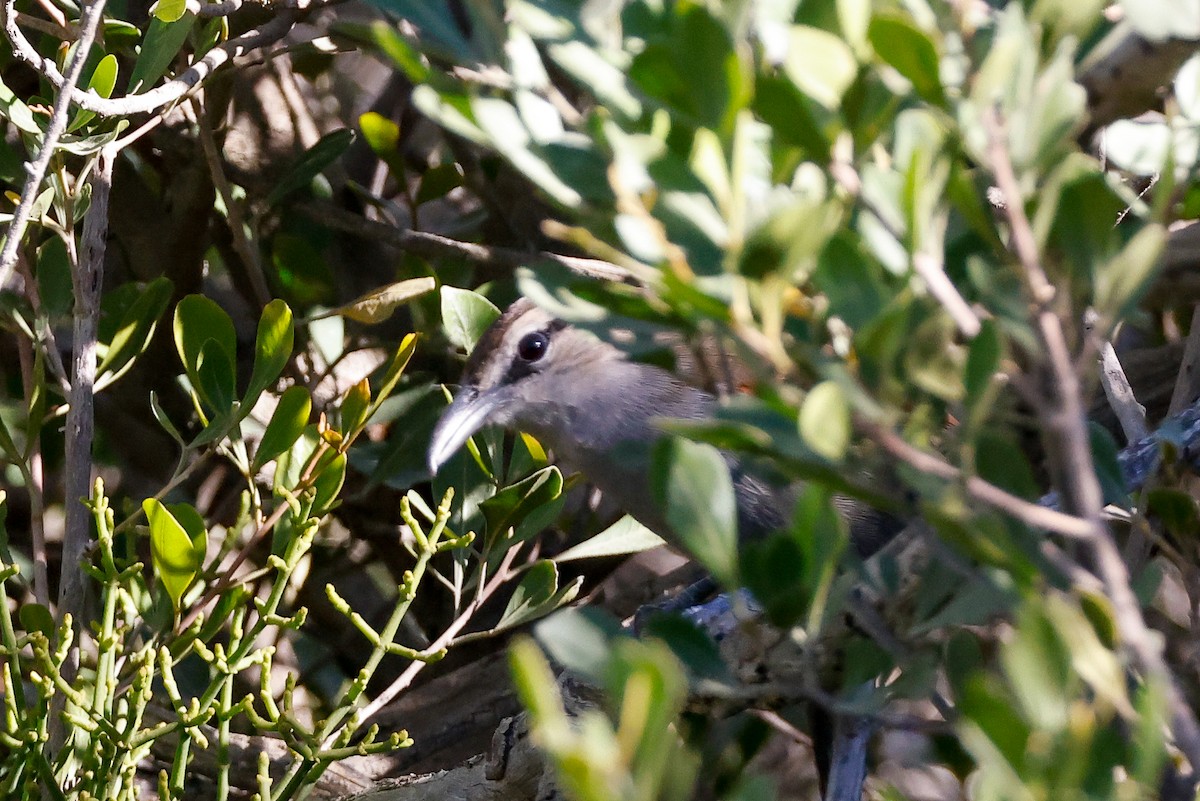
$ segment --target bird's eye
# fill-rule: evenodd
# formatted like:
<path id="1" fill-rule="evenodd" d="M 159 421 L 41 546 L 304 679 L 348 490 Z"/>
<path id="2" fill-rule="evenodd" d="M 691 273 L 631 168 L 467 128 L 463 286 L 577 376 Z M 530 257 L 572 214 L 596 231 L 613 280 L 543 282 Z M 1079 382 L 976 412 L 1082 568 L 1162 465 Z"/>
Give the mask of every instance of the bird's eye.
<path id="1" fill-rule="evenodd" d="M 547 335 L 539 330 L 525 335 L 518 343 L 517 353 L 520 358 L 527 362 L 534 362 L 542 358 L 548 349 L 549 339 Z"/>

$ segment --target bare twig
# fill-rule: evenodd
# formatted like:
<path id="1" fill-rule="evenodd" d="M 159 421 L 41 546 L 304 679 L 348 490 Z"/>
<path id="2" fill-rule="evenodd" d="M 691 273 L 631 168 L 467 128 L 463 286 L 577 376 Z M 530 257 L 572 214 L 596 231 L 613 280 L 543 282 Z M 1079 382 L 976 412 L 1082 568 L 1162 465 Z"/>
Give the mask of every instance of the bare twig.
<path id="1" fill-rule="evenodd" d="M 90 498 L 92 486 L 92 449 L 94 433 L 93 394 L 97 363 L 97 338 L 103 270 L 108 228 L 108 212 L 113 166 L 118 152 L 109 145 L 100 151 L 98 167 L 91 176 L 91 203 L 84 221 L 80 252 L 73 269 L 74 315 L 71 386 L 65 436 L 65 521 L 58 603 L 58 619 L 72 618 L 77 644 L 84 626 L 87 586 L 82 566 L 91 536 L 91 514 L 84 502 Z M 50 747 L 53 753 L 63 746 L 64 729 L 61 724 L 65 696 L 57 693 L 52 700 Z M 80 650 L 78 646 L 69 650 L 61 669 L 63 679 L 69 683 L 74 681 L 80 665 Z"/>
<path id="2" fill-rule="evenodd" d="M 54 63 L 53 59 L 40 55 L 17 26 L 14 8 L 16 0 L 4 0 L 4 27 L 17 58 L 30 64 L 76 105 L 101 116 L 125 116 L 156 111 L 182 98 L 220 66 L 250 51 L 276 42 L 288 33 L 297 19 L 297 12 L 283 11 L 259 28 L 253 29 L 212 49 L 202 58 L 174 79 L 143 93 L 119 98 L 106 99 L 93 92 L 85 92 L 78 89 L 75 81 L 67 81 Z"/>
<path id="3" fill-rule="evenodd" d="M 45 538 L 44 473 L 39 438 L 35 436 L 30 443 L 30 450 L 26 464 L 30 510 L 31 557 L 33 564 L 32 585 L 34 600 L 49 609 L 49 592 L 48 563 Z M 34 375 L 35 365 L 33 350 L 36 344 L 22 337 L 18 342 L 18 349 L 27 409 L 33 410 L 32 397 L 39 377 Z"/>
<path id="4" fill-rule="evenodd" d="M 1200 396 L 1200 303 L 1194 307 L 1191 323 L 1179 372 L 1173 391 L 1167 415 L 1176 415 Z"/>
<path id="5" fill-rule="evenodd" d="M 914 271 L 923 279 L 929 292 L 944 308 L 964 336 L 972 340 L 981 330 L 981 321 L 974 311 L 962 296 L 945 272 L 944 265 L 940 258 L 928 253 L 914 253 L 912 260 Z"/>
<path id="6" fill-rule="evenodd" d="M 509 570 L 520 548 L 515 546 L 507 551 L 491 579 L 485 583 L 481 582 L 474 598 L 436 640 L 424 650 L 428 652 L 438 651 L 452 644 L 459 633 L 470 621 L 481 606 L 489 598 L 510 578 Z M 358 716 L 359 721 L 367 721 L 408 687 L 428 663 L 415 659 L 391 685 L 361 709 Z M 334 732 L 321 747 L 326 748 L 337 737 Z"/>
<path id="7" fill-rule="evenodd" d="M 585 277 L 608 281 L 629 282 L 631 277 L 628 271 L 614 264 L 596 259 L 567 256 L 544 251 L 525 251 L 509 248 L 487 246 L 455 240 L 435 234 L 410 230 L 399 230 L 389 225 L 375 222 L 327 204 L 307 203 L 298 207 L 301 212 L 312 219 L 333 229 L 385 243 L 426 258 L 455 258 L 506 269 L 514 269 L 540 261 L 553 261 Z"/>
<path id="8" fill-rule="evenodd" d="M 270 301 L 270 291 L 266 283 L 258 248 L 248 239 L 241 205 L 233 193 L 232 188 L 226 176 L 213 134 L 212 127 L 206 110 L 197 103 L 196 111 L 200 142 L 214 184 L 221 197 L 226 210 L 228 227 L 231 233 L 234 247 L 242 261 L 257 303 L 265 307 Z"/>
<path id="9" fill-rule="evenodd" d="M 51 159 L 66 128 L 72 98 L 78 91 L 76 87 L 97 32 L 106 0 L 93 0 L 84 4 L 81 19 L 79 43 L 67 67 L 66 77 L 59 74 L 61 91 L 55 101 L 52 113 L 38 153 L 34 160 L 26 164 L 27 174 L 20 199 L 7 231 L 7 238 L 0 252 L 0 288 L 7 286 L 36 200 Z M 6 0 L 4 25 L 11 38 L 13 30 L 24 40 L 16 24 L 15 0 Z M 37 57 L 53 65 L 53 59 Z M 33 51 L 26 39 L 25 44 Z"/>
<path id="10" fill-rule="evenodd" d="M 1150 434 L 1147 427 L 1145 408 L 1138 402 L 1113 345 L 1110 340 L 1100 340 L 1094 329 L 1098 316 L 1094 310 L 1089 310 L 1085 315 L 1085 327 L 1088 332 L 1091 345 L 1099 353 L 1101 370 L 1100 374 L 1101 384 L 1107 399 L 1121 426 L 1127 442 L 1132 443 L 1142 439 Z M 1168 413 L 1172 414 L 1182 409 L 1187 403 Z"/>
<path id="11" fill-rule="evenodd" d="M 1031 526 L 1072 538 L 1086 538 L 1090 530 L 1088 522 L 1084 519 L 1033 503 L 1011 493 L 977 476 L 966 476 L 957 468 L 937 455 L 922 450 L 910 444 L 893 431 L 873 423 L 860 421 L 859 426 L 869 438 L 881 445 L 888 453 L 920 471 L 953 482 L 960 482 L 970 496 Z"/>
<path id="12" fill-rule="evenodd" d="M 941 304 L 964 336 L 972 340 L 981 330 L 981 320 L 946 274 L 940 256 L 930 252 L 919 252 L 913 254 L 912 263 L 914 272 L 923 280 L 930 294 Z M 895 227 L 887 215 L 862 193 L 862 181 L 847 156 L 843 158 L 839 152 L 829 170 L 840 186 L 860 203 L 893 238 L 903 243 L 907 237 Z"/>
<path id="13" fill-rule="evenodd" d="M 1200 769 L 1200 727 L 1162 656 L 1161 638 L 1148 628 L 1130 584 L 1129 572 L 1103 519 L 1103 497 L 1090 449 L 1079 377 L 1074 370 L 1061 320 L 1051 307 L 1056 293 L 1042 265 L 1008 150 L 1006 130 L 998 110 L 992 109 L 983 117 L 989 140 L 988 162 L 1005 202 L 1005 214 L 1009 222 L 1012 252 L 1017 257 L 1031 306 L 1031 316 L 1044 353 L 1046 375 L 1044 382 L 1046 401 L 1041 414 L 1054 483 L 1059 487 L 1068 510 L 1075 512 L 1086 525 L 1081 539 L 1087 547 L 1093 568 L 1112 603 L 1116 623 L 1123 644 L 1148 679 L 1160 685 L 1167 697 L 1167 708 L 1173 710 L 1172 730 L 1177 746 L 1189 761 L 1193 780 Z"/>

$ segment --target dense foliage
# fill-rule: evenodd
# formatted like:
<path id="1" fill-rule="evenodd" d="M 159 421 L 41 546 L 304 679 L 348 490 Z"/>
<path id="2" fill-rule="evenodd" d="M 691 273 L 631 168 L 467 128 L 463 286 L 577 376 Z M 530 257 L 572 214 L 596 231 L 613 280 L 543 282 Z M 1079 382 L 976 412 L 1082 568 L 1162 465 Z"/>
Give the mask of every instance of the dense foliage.
<path id="1" fill-rule="evenodd" d="M 0 175 L 12 208 L 0 261 L 1 674 L 0 791 L 7 797 L 336 797 L 394 773 L 456 768 L 465 786 L 505 783 L 516 798 L 546 790 L 467 761 L 517 707 L 558 788 L 574 799 L 763 798 L 797 793 L 798 743 L 837 731 L 832 794 L 857 798 L 864 757 L 870 792 L 994 798 L 1192 797 L 1200 752 L 1196 622 L 1200 520 L 1187 458 L 1198 435 L 1200 320 L 1196 307 L 1200 17 L 1170 0 L 800 0 L 583 2 L 372 0 L 368 4 L 7 0 L 0 88 Z M 745 364 L 712 421 L 665 424 L 653 482 L 690 555 L 734 595 L 718 620 L 644 615 L 642 637 L 618 626 L 645 597 L 595 585 L 657 538 L 595 501 L 529 437 L 487 431 L 433 477 L 424 466 L 429 433 L 468 352 L 502 307 L 519 294 L 626 347 L 633 358 L 673 362 L 662 337 Z M 784 530 L 762 542 L 740 544 L 724 449 L 804 488 Z M 895 544 L 862 561 L 835 510 L 837 495 L 858 497 L 912 523 Z M 441 726 L 469 750 L 401 755 Z M 440 690 L 453 675 L 475 677 L 470 692 Z"/>

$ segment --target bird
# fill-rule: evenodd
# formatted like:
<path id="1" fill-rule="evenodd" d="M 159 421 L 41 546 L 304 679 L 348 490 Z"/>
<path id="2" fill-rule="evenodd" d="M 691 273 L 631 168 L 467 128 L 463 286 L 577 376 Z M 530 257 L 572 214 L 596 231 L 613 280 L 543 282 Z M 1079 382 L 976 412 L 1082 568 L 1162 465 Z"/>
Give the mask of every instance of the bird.
<path id="1" fill-rule="evenodd" d="M 716 396 L 688 383 L 662 366 L 634 361 L 616 345 L 556 317 L 524 297 L 513 303 L 482 335 L 467 360 L 459 389 L 433 430 L 428 451 L 428 465 L 433 475 L 476 432 L 488 424 L 522 431 L 536 437 L 566 469 L 577 470 L 616 505 L 675 547 L 683 544 L 679 532 L 673 531 L 660 499 L 654 496 L 650 475 L 654 446 L 665 434 L 657 422 L 664 419 L 703 420 L 712 417 L 720 404 Z M 723 453 L 735 492 L 739 543 L 759 539 L 786 526 L 798 492 L 797 484 L 778 486 L 764 479 L 735 454 Z M 852 498 L 834 495 L 834 504 L 848 525 L 851 542 L 860 557 L 867 558 L 904 528 L 903 521 Z M 814 753 L 821 796 L 825 795 L 838 736 L 832 713 L 810 703 Z M 659 611 L 680 611 L 716 589 L 710 578 L 693 584 Z"/>
<path id="2" fill-rule="evenodd" d="M 624 350 L 588 331 L 565 322 L 524 297 L 514 302 L 481 336 L 467 360 L 460 388 L 434 428 L 428 450 L 428 466 L 433 474 L 476 432 L 489 425 L 522 431 L 535 437 L 563 467 L 578 472 L 616 506 L 675 546 L 681 542 L 652 489 L 650 474 L 654 445 L 665 435 L 657 422 L 666 419 L 696 421 L 711 418 L 720 404 L 716 396 L 685 381 L 667 368 L 630 359 Z M 735 454 L 724 453 L 735 492 L 739 541 L 757 540 L 786 525 L 797 493 L 796 485 L 778 486 L 760 475 Z M 869 556 L 903 527 L 899 520 L 851 498 L 835 496 L 835 505 L 849 525 L 851 540 L 860 556 Z"/>

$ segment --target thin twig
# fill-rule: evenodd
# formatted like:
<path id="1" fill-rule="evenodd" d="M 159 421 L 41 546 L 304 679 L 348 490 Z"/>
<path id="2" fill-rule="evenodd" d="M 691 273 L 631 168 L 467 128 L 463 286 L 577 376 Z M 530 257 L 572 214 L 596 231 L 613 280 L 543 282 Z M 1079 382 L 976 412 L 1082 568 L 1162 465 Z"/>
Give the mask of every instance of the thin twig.
<path id="1" fill-rule="evenodd" d="M 930 294 L 942 305 L 962 334 L 968 339 L 972 339 L 979 334 L 982 324 L 978 316 L 958 291 L 954 284 L 946 274 L 942 260 L 933 254 L 920 252 L 913 254 L 912 261 L 914 272 L 923 279 Z"/>
<path id="2" fill-rule="evenodd" d="M 632 278 L 629 272 L 617 265 L 596 259 L 567 256 L 544 251 L 528 251 L 463 242 L 432 233 L 410 230 L 399 230 L 390 225 L 374 222 L 328 204 L 308 203 L 298 206 L 299 211 L 310 218 L 330 228 L 388 244 L 426 258 L 454 258 L 506 269 L 514 269 L 542 261 L 552 261 L 588 278 L 628 283 Z"/>
<path id="3" fill-rule="evenodd" d="M 1144 407 L 1138 402 L 1110 339 L 1101 340 L 1095 330 L 1099 315 L 1093 310 L 1089 309 L 1084 318 L 1089 346 L 1085 351 L 1095 350 L 1099 355 L 1101 385 L 1128 442 L 1135 442 L 1149 435 Z"/>
<path id="4" fill-rule="evenodd" d="M 67 81 L 51 58 L 43 57 L 32 45 L 17 26 L 14 7 L 16 0 L 4 0 L 4 27 L 17 58 L 30 64 L 76 105 L 101 116 L 125 116 L 156 111 L 182 98 L 215 70 L 227 62 L 252 50 L 274 43 L 290 31 L 297 18 L 297 13 L 289 10 L 281 12 L 259 28 L 255 28 L 210 50 L 205 56 L 174 79 L 143 93 L 118 98 L 106 99 L 91 91 L 85 92 L 78 89 L 75 81 Z M 86 48 L 78 52 L 89 52 Z"/>
<path id="5" fill-rule="evenodd" d="M 1194 307 L 1182 360 L 1168 409 L 1168 415 L 1173 415 L 1180 412 L 1200 396 L 1200 303 Z"/>
<path id="6" fill-rule="evenodd" d="M 484 602 L 494 594 L 499 587 L 509 579 L 509 569 L 519 550 L 519 546 L 514 546 L 507 551 L 492 578 L 485 583 L 481 583 L 475 596 L 463 611 L 425 651 L 436 652 L 452 644 L 460 631 L 467 625 Z M 418 660 L 410 663 L 403 673 L 386 689 L 361 709 L 358 718 L 362 722 L 367 721 L 408 687 L 428 663 Z M 321 747 L 326 749 L 336 737 L 336 732 Z"/>
<path id="7" fill-rule="evenodd" d="M 58 84 L 61 90 L 55 101 L 52 113 L 36 158 L 24 166 L 27 174 L 20 199 L 7 230 L 7 238 L 0 252 L 0 289 L 7 286 L 36 200 L 51 159 L 67 126 L 71 102 L 102 18 L 106 0 L 93 0 L 83 6 L 78 44 L 68 65 L 66 77 L 61 75 Z M 23 40 L 16 23 L 15 0 L 6 0 L 4 25 L 11 38 L 13 30 Z M 53 65 L 53 59 L 37 57 Z"/>
<path id="8" fill-rule="evenodd" d="M 35 434 L 28 447 L 27 472 L 30 513 L 31 555 L 33 566 L 32 587 L 35 601 L 49 609 L 49 591 L 48 564 L 45 537 L 44 476 L 43 463 L 39 437 Z M 32 397 L 39 377 L 34 375 L 35 365 L 33 350 L 38 344 L 18 336 L 18 352 L 25 393 L 26 409 L 33 413 Z"/>
<path id="9" fill-rule="evenodd" d="M 257 303 L 264 308 L 270 301 L 270 291 L 266 283 L 258 248 L 248 239 L 241 205 L 235 197 L 224 171 L 208 115 L 200 103 L 195 102 L 200 142 L 214 185 L 221 197 L 226 210 L 228 227 L 231 233 L 234 247 L 242 261 Z"/>
<path id="10" fill-rule="evenodd" d="M 924 282 L 930 294 L 941 304 L 964 336 L 970 340 L 979 334 L 982 325 L 980 319 L 946 274 L 940 255 L 929 252 L 913 253 L 912 262 L 913 270 Z M 830 170 L 834 178 L 845 191 L 856 199 L 897 242 L 903 243 L 907 238 L 878 206 L 862 193 L 862 181 L 850 161 L 838 153 Z"/>
<path id="11" fill-rule="evenodd" d="M 889 429 L 871 422 L 859 421 L 859 426 L 869 438 L 881 445 L 888 453 L 920 471 L 949 481 L 960 483 L 970 496 L 1011 516 L 1032 527 L 1049 531 L 1071 538 L 1085 538 L 1091 530 L 1087 520 L 1039 505 L 1012 494 L 977 476 L 966 476 L 958 468 L 936 455 L 917 448 Z"/>
<path id="12" fill-rule="evenodd" d="M 1046 375 L 1044 385 L 1047 403 L 1042 418 L 1054 482 L 1060 489 L 1068 510 L 1075 512 L 1087 524 L 1082 540 L 1087 545 L 1093 568 L 1111 601 L 1121 640 L 1147 678 L 1161 686 L 1173 715 L 1172 728 L 1176 744 L 1190 764 L 1193 782 L 1200 767 L 1200 727 L 1162 656 L 1161 637 L 1149 629 L 1131 587 L 1129 572 L 1103 520 L 1103 496 L 1092 459 L 1079 377 L 1073 367 L 1061 318 L 1051 308 L 1056 293 L 1043 268 L 1008 150 L 1007 133 L 997 108 L 983 115 L 988 135 L 988 162 L 1004 202 L 1010 229 L 1010 246 L 1018 261 L 1031 305 L 1031 315 L 1044 352 Z"/>

